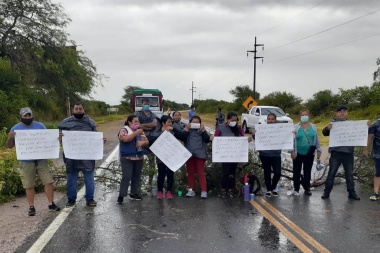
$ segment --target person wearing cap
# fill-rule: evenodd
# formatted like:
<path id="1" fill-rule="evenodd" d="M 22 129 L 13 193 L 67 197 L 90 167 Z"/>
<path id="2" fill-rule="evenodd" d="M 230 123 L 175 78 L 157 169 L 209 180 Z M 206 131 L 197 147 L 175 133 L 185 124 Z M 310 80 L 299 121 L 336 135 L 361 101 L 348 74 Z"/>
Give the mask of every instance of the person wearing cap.
<path id="1" fill-rule="evenodd" d="M 28 216 L 35 216 L 36 212 L 34 205 L 34 199 L 35 193 L 34 186 L 37 173 L 39 177 L 44 185 L 44 189 L 49 203 L 48 208 L 51 211 L 59 211 L 60 209 L 54 202 L 53 180 L 53 176 L 50 170 L 47 159 L 41 159 L 37 160 L 19 160 L 20 169 L 19 170 L 22 183 L 23 187 L 25 188 L 27 200 L 29 204 Z M 20 122 L 12 127 L 6 141 L 7 148 L 13 148 L 15 145 L 15 138 L 16 134 L 15 130 L 37 130 L 46 129 L 45 125 L 39 122 L 34 121 L 33 114 L 31 109 L 27 107 L 20 109 Z"/>
<path id="2" fill-rule="evenodd" d="M 94 199 L 95 184 L 94 180 L 95 160 L 76 160 L 67 158 L 63 155 L 64 162 L 66 167 L 67 179 L 67 193 L 68 201 L 65 207 L 71 207 L 75 205 L 77 197 L 77 184 L 79 171 L 82 171 L 84 177 L 85 185 L 86 193 L 85 191 L 86 205 L 93 207 L 97 205 L 97 203 Z M 77 102 L 74 106 L 72 112 L 72 116 L 65 118 L 62 122 L 57 125 L 60 131 L 60 137 L 64 136 L 63 135 L 62 130 L 69 131 L 92 131 L 97 132 L 96 125 L 93 119 L 85 115 L 85 111 L 83 103 Z M 106 142 L 106 138 L 103 138 L 103 141 Z"/>
<path id="3" fill-rule="evenodd" d="M 330 195 L 331 190 L 332 192 L 335 177 L 340 166 L 342 163 L 345 172 L 345 176 L 348 194 L 348 198 L 355 200 L 360 200 L 360 197 L 356 194 L 355 189 L 353 173 L 354 157 L 354 146 L 339 146 L 337 147 L 330 147 L 329 150 L 330 155 L 329 164 L 329 169 L 325 185 L 324 194 L 320 197 L 323 199 L 327 199 Z M 339 105 L 336 109 L 336 118 L 333 119 L 332 122 L 341 121 L 347 120 L 348 113 L 346 105 Z M 329 136 L 333 125 L 331 122 L 322 130 L 323 136 Z"/>

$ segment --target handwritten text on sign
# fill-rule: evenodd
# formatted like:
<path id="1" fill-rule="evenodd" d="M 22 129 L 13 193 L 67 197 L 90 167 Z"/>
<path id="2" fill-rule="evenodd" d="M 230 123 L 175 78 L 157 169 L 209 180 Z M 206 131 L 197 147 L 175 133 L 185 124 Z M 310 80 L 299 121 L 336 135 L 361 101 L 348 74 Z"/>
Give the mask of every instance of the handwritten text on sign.
<path id="1" fill-rule="evenodd" d="M 367 120 L 363 120 L 359 121 L 342 121 L 332 122 L 333 127 L 330 131 L 329 147 L 346 146 L 367 146 L 368 130 Z"/>
<path id="2" fill-rule="evenodd" d="M 281 150 L 286 149 L 291 150 L 293 149 L 294 127 L 292 124 L 280 123 L 274 124 L 256 124 L 255 127 L 256 132 L 255 133 L 255 144 L 256 150 Z"/>
<path id="3" fill-rule="evenodd" d="M 191 153 L 168 131 L 164 131 L 156 141 L 150 146 L 150 150 L 170 169 L 175 172 L 191 157 Z"/>
<path id="4" fill-rule="evenodd" d="M 248 137 L 214 137 L 212 144 L 212 162 L 248 162 Z"/>
<path id="5" fill-rule="evenodd" d="M 103 132 L 79 131 L 62 131 L 63 134 L 62 141 L 65 157 L 75 160 L 99 160 L 103 158 Z"/>
<path id="6" fill-rule="evenodd" d="M 44 129 L 42 130 L 15 130 L 16 133 L 15 138 L 16 154 L 18 160 L 25 160 L 48 159 L 54 159 L 59 157 L 59 152 L 60 148 L 59 141 L 59 133 L 58 129 L 52 129 L 48 130 Z"/>

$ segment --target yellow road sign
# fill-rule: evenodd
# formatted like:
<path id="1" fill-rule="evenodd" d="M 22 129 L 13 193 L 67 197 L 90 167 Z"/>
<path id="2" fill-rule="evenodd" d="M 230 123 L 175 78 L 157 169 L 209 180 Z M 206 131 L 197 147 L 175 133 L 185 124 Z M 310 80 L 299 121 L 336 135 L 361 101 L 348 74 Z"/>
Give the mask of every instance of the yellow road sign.
<path id="1" fill-rule="evenodd" d="M 243 104 L 244 107 L 249 110 L 252 106 L 256 106 L 258 104 L 257 101 L 255 101 L 250 95 L 245 101 Z"/>

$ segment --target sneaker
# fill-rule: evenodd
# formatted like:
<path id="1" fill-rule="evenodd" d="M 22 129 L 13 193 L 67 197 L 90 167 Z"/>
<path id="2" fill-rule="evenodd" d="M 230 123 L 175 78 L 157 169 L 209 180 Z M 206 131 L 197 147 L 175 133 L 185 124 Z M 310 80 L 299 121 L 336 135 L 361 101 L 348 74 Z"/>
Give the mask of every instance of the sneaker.
<path id="1" fill-rule="evenodd" d="M 206 199 L 207 197 L 207 192 L 206 191 L 202 191 L 201 193 L 201 197 L 202 199 Z"/>
<path id="2" fill-rule="evenodd" d="M 53 212 L 54 211 L 60 211 L 60 207 L 58 207 L 53 201 L 51 205 L 48 205 L 49 211 Z"/>
<path id="3" fill-rule="evenodd" d="M 325 199 L 329 198 L 329 193 L 325 193 L 325 191 L 321 197 L 323 199 Z"/>
<path id="4" fill-rule="evenodd" d="M 89 206 L 93 207 L 97 206 L 97 202 L 92 199 L 91 198 L 88 202 L 87 200 L 87 206 Z"/>
<path id="5" fill-rule="evenodd" d="M 76 203 L 76 201 L 74 200 L 68 200 L 67 205 L 66 203 L 66 207 L 73 207 Z"/>
<path id="6" fill-rule="evenodd" d="M 195 196 L 195 192 L 191 190 L 188 190 L 187 194 L 186 195 L 187 197 L 191 197 Z"/>
<path id="7" fill-rule="evenodd" d="M 157 198 L 158 200 L 162 200 L 163 198 L 163 192 L 161 191 L 160 190 L 157 194 Z"/>
<path id="8" fill-rule="evenodd" d="M 277 197 L 280 195 L 275 191 L 272 191 L 272 196 Z"/>
<path id="9" fill-rule="evenodd" d="M 142 199 L 142 197 L 137 194 L 130 194 L 129 197 L 130 201 L 131 200 L 141 201 Z"/>
<path id="10" fill-rule="evenodd" d="M 268 197 L 272 197 L 272 193 L 269 191 L 265 193 L 265 196 Z"/>
<path id="11" fill-rule="evenodd" d="M 313 193 L 309 190 L 305 190 L 304 194 L 308 196 L 311 196 L 312 194 Z"/>
<path id="12" fill-rule="evenodd" d="M 124 197 L 120 197 L 120 195 L 117 200 L 117 204 L 122 204 L 123 202 Z"/>
<path id="13" fill-rule="evenodd" d="M 360 200 L 360 197 L 356 195 L 356 194 L 354 191 L 352 194 L 351 192 L 348 196 L 349 199 L 358 200 Z"/>
<path id="14" fill-rule="evenodd" d="M 166 197 L 168 200 L 173 198 L 173 196 L 171 192 L 172 191 L 168 191 L 167 193 L 166 191 Z"/>
<path id="15" fill-rule="evenodd" d="M 379 194 L 377 193 L 373 193 L 373 194 L 369 199 L 373 201 L 379 200 Z"/>
<path id="16" fill-rule="evenodd" d="M 292 195 L 297 196 L 301 195 L 300 194 L 299 191 L 293 191 Z"/>
<path id="17" fill-rule="evenodd" d="M 35 216 L 36 212 L 36 211 L 34 206 L 30 206 L 28 213 L 29 216 Z"/>

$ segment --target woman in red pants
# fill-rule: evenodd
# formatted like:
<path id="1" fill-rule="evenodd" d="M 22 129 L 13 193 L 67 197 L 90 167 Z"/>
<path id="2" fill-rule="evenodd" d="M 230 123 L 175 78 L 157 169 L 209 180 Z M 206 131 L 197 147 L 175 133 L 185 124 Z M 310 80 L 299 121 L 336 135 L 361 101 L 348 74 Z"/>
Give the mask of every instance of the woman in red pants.
<path id="1" fill-rule="evenodd" d="M 188 178 L 188 185 L 189 189 L 186 195 L 187 197 L 191 197 L 195 196 L 194 188 L 195 180 L 195 174 L 197 174 L 198 180 L 201 190 L 201 198 L 206 199 L 207 197 L 207 193 L 206 180 L 204 172 L 205 164 L 207 157 L 206 144 L 210 141 L 210 137 L 205 128 L 203 124 L 201 124 L 201 118 L 195 114 L 187 125 L 184 129 L 186 136 L 184 136 L 184 146 L 188 149 L 192 156 L 186 163 Z"/>

